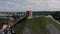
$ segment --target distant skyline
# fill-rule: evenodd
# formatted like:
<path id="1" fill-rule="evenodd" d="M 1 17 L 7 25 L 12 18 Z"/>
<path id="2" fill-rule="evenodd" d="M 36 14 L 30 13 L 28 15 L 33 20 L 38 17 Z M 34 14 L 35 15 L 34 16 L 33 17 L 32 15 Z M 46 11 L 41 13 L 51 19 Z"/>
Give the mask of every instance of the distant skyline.
<path id="1" fill-rule="evenodd" d="M 0 0 L 0 11 L 12 11 L 10 12 L 17 11 L 25 11 L 30 10 L 35 11 L 60 11 L 60 0 Z M 31 9 L 29 9 L 29 8 L 30 8 Z"/>

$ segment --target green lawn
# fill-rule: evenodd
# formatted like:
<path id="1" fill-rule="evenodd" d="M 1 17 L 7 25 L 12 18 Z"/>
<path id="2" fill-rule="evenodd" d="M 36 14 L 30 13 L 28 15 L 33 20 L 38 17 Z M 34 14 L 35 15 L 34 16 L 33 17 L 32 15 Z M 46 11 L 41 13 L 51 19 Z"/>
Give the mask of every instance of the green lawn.
<path id="1" fill-rule="evenodd" d="M 49 32 L 46 28 L 46 25 L 50 23 L 55 23 L 51 18 L 41 17 L 34 17 L 36 18 L 28 19 L 27 19 L 14 26 L 13 29 L 15 30 L 16 34 L 22 34 L 23 32 L 21 31 L 25 28 L 28 28 L 30 30 L 31 34 L 49 34 Z"/>

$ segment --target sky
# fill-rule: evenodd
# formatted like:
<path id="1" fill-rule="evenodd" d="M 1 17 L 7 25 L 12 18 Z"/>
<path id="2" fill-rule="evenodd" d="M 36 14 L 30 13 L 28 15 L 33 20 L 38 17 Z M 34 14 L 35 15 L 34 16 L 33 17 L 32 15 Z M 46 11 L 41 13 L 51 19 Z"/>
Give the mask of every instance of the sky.
<path id="1" fill-rule="evenodd" d="M 0 0 L 0 11 L 12 11 L 10 12 L 15 11 L 25 11 L 29 10 L 36 11 L 60 11 L 60 0 Z"/>

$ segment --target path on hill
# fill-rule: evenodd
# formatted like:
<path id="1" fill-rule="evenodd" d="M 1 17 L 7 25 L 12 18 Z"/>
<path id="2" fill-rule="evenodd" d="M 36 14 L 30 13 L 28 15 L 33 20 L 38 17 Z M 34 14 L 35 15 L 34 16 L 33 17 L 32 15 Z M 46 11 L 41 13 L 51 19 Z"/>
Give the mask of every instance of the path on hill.
<path id="1" fill-rule="evenodd" d="M 28 28 L 24 28 L 22 32 L 24 33 L 22 34 L 31 34 L 30 30 Z"/>
<path id="2" fill-rule="evenodd" d="M 47 24 L 47 28 L 46 26 L 47 30 L 51 33 L 49 34 L 60 34 L 60 32 L 55 26 L 51 24 Z"/>

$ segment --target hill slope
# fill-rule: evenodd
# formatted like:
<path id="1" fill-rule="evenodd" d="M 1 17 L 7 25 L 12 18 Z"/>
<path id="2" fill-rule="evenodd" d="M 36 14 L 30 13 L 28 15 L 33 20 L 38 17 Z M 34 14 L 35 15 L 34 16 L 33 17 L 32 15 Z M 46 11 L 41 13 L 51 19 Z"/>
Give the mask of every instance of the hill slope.
<path id="1" fill-rule="evenodd" d="M 16 34 L 24 34 L 22 33 L 27 34 L 25 33 L 30 34 L 49 34 L 49 32 L 46 28 L 46 25 L 50 23 L 50 22 L 54 22 L 51 20 L 49 19 L 51 18 L 41 17 L 34 17 L 36 18 L 28 19 L 27 19 L 14 26 L 13 29 L 15 30 Z"/>

